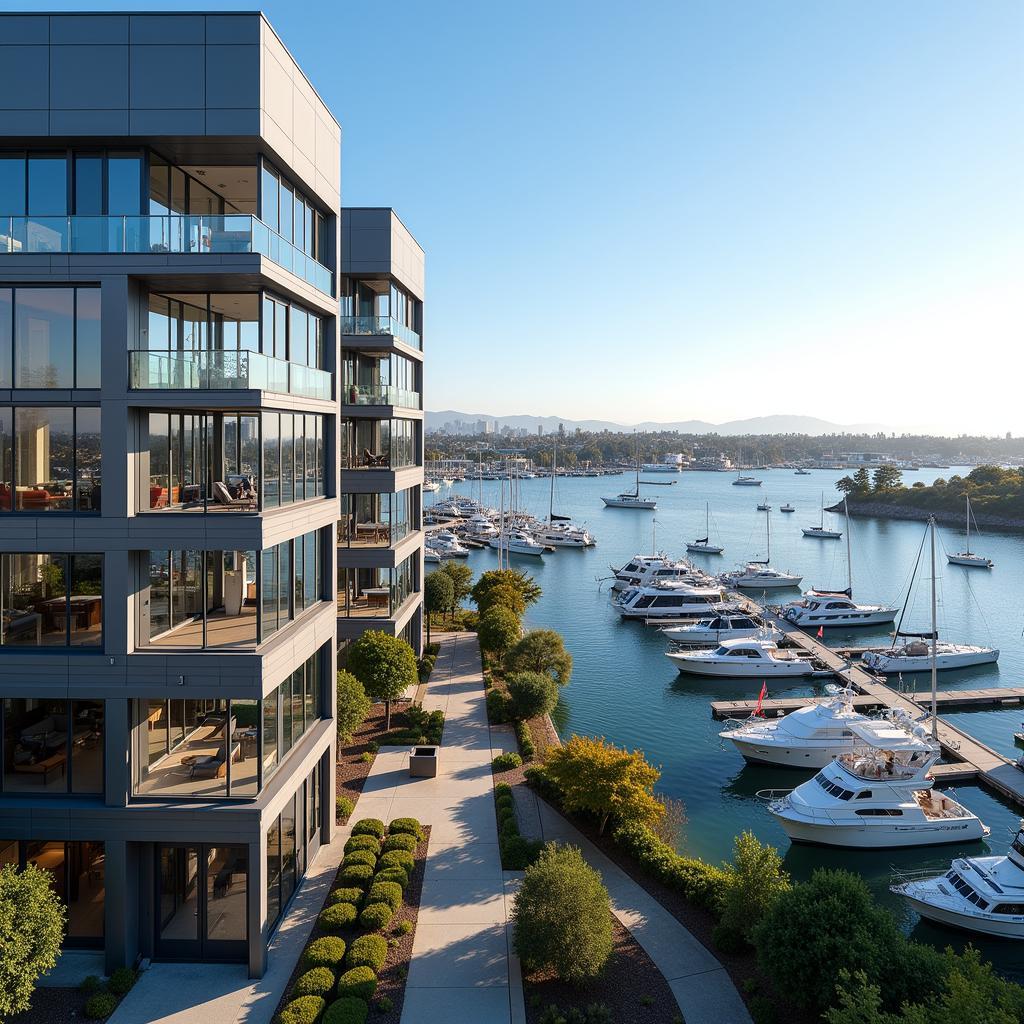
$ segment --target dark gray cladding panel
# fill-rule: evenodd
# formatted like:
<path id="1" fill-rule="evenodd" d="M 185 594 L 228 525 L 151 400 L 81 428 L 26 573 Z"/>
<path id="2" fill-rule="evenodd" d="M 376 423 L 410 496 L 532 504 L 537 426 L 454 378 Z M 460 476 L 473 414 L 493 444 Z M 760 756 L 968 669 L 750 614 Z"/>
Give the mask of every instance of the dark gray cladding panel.
<path id="1" fill-rule="evenodd" d="M 130 41 L 135 44 L 203 44 L 206 40 L 206 19 L 201 15 L 171 15 L 156 14 L 152 15 L 132 15 L 130 21 Z"/>
<path id="2" fill-rule="evenodd" d="M 129 37 L 129 16 L 118 14 L 86 14 L 82 15 L 68 14 L 55 14 L 50 16 L 50 43 L 75 45 L 105 43 L 127 44 Z"/>
<path id="3" fill-rule="evenodd" d="M 19 45 L 30 44 L 38 44 L 47 45 L 49 41 L 49 18 L 44 15 L 20 15 L 12 14 L 4 17 L 2 23 L 2 39 L 5 44 Z"/>
<path id="4" fill-rule="evenodd" d="M 4 44 L 0 46 L 0 105 L 6 110 L 47 110 L 49 106 L 49 95 L 48 64 L 49 48 L 44 45 L 6 45 L 9 38 L 5 30 L 0 36 Z M 6 29 L 6 24 L 0 21 L 0 29 Z"/>
<path id="5" fill-rule="evenodd" d="M 206 69 L 206 104 L 208 108 L 258 108 L 260 93 L 260 46 L 251 44 L 239 45 L 207 45 L 205 49 Z"/>
<path id="6" fill-rule="evenodd" d="M 131 106 L 135 109 L 157 110 L 202 109 L 205 105 L 205 47 L 201 44 L 135 46 L 131 47 Z"/>
<path id="7" fill-rule="evenodd" d="M 50 47 L 50 106 L 55 109 L 70 110 L 123 110 L 129 106 L 128 69 L 129 48 L 125 45 L 92 45 Z"/>

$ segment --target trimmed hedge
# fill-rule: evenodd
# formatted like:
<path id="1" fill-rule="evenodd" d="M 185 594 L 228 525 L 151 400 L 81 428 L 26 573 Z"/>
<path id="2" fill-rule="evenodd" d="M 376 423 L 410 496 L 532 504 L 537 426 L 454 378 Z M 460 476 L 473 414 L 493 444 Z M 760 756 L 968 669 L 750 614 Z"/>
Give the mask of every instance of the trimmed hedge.
<path id="1" fill-rule="evenodd" d="M 514 808 L 511 786 L 506 783 L 499 783 L 494 788 L 496 813 L 499 829 L 499 851 L 503 870 L 524 870 L 536 860 L 543 846 L 543 842 L 527 840 L 520 834 Z"/>
<path id="2" fill-rule="evenodd" d="M 397 912 L 403 902 L 403 889 L 397 882 L 380 881 L 372 884 L 367 894 L 366 900 L 367 904 L 380 902 L 388 904 L 393 912 Z"/>
<path id="3" fill-rule="evenodd" d="M 375 971 L 379 971 L 384 964 L 388 953 L 388 945 L 386 939 L 379 935 L 371 934 L 361 936 L 354 940 L 345 959 L 346 968 L 365 966 Z"/>
<path id="4" fill-rule="evenodd" d="M 387 926 L 393 916 L 394 912 L 390 905 L 384 902 L 375 902 L 367 905 L 359 915 L 359 922 L 361 926 L 369 930 L 378 930 Z"/>
<path id="5" fill-rule="evenodd" d="M 358 887 L 339 887 L 331 892 L 328 897 L 328 904 L 338 903 L 339 902 L 357 904 L 362 900 L 364 893 L 363 889 Z"/>
<path id="6" fill-rule="evenodd" d="M 408 834 L 414 836 L 418 841 L 423 839 L 423 835 L 422 826 L 417 819 L 409 817 L 400 817 L 391 821 L 388 827 L 388 832 L 389 836 L 394 836 L 398 834 Z"/>
<path id="7" fill-rule="evenodd" d="M 372 868 L 376 866 L 377 860 L 377 856 L 373 851 L 363 849 L 354 851 L 345 856 L 343 863 L 343 868 L 358 864 L 366 865 Z"/>
<path id="8" fill-rule="evenodd" d="M 327 1002 L 322 996 L 308 995 L 291 1000 L 280 1012 L 276 1018 L 276 1024 L 315 1024 L 323 1012 Z"/>
<path id="9" fill-rule="evenodd" d="M 347 841 L 344 847 L 344 854 L 347 855 L 358 850 L 368 850 L 378 856 L 380 852 L 381 843 L 375 836 L 367 834 L 352 835 Z"/>
<path id="10" fill-rule="evenodd" d="M 521 766 L 523 762 L 522 757 L 517 753 L 513 751 L 498 755 L 492 759 L 492 770 L 496 772 L 508 771 Z"/>
<path id="11" fill-rule="evenodd" d="M 118 998 L 110 992 L 100 992 L 91 996 L 87 1001 L 84 1008 L 85 1015 L 89 1018 L 95 1020 L 107 1018 L 115 1010 L 118 1004 Z"/>
<path id="12" fill-rule="evenodd" d="M 372 998 L 378 983 L 377 975 L 369 966 L 361 966 L 345 971 L 338 980 L 337 989 L 339 997 L 351 996 L 367 1002 Z"/>
<path id="13" fill-rule="evenodd" d="M 338 879 L 346 886 L 358 886 L 364 888 L 368 886 L 374 874 L 374 867 L 369 865 L 357 863 L 347 867 L 343 867 Z"/>
<path id="14" fill-rule="evenodd" d="M 337 930 L 352 925 L 358 919 L 358 909 L 350 903 L 335 903 L 325 908 L 320 915 L 320 926 L 327 930 Z"/>
<path id="15" fill-rule="evenodd" d="M 381 882 L 394 882 L 400 885 L 404 889 L 408 886 L 410 879 L 409 873 L 402 867 L 399 866 L 395 867 L 389 867 L 379 870 L 375 875 L 373 879 L 373 884 Z"/>
<path id="16" fill-rule="evenodd" d="M 407 833 L 399 833 L 388 836 L 384 841 L 380 852 L 385 853 L 395 850 L 403 850 L 410 853 L 414 852 L 418 844 L 416 837 Z"/>
<path id="17" fill-rule="evenodd" d="M 527 761 L 531 760 L 535 757 L 536 751 L 529 729 L 525 721 L 521 719 L 516 719 L 514 723 L 515 732 L 523 760 Z"/>
<path id="18" fill-rule="evenodd" d="M 126 966 L 122 966 L 113 971 L 107 983 L 107 990 L 115 995 L 119 997 L 125 995 L 133 987 L 137 980 L 138 974 L 134 969 Z"/>
<path id="19" fill-rule="evenodd" d="M 335 974 L 328 966 L 317 966 L 297 977 L 292 989 L 292 995 L 297 997 L 302 996 L 324 996 L 330 993 L 335 983 Z"/>
<path id="20" fill-rule="evenodd" d="M 336 1000 L 327 1008 L 322 1020 L 322 1024 L 365 1024 L 368 1013 L 368 1006 L 366 1002 L 358 998 L 347 996 Z"/>
<path id="21" fill-rule="evenodd" d="M 405 870 L 407 874 L 411 874 L 414 864 L 414 859 L 411 853 L 401 850 L 393 850 L 381 855 L 378 862 L 378 867 L 382 869 L 396 866 L 401 867 Z"/>
<path id="22" fill-rule="evenodd" d="M 339 795 L 336 799 L 336 817 L 341 818 L 347 818 L 353 811 L 356 803 L 350 798 Z"/>
<path id="23" fill-rule="evenodd" d="M 303 964 L 308 968 L 320 967 L 335 968 L 342 962 L 346 953 L 346 944 L 343 939 L 335 936 L 326 936 L 317 939 L 310 943 L 303 956 Z"/>
<path id="24" fill-rule="evenodd" d="M 367 835 L 371 835 L 379 840 L 383 837 L 385 829 L 382 820 L 369 818 L 361 820 L 354 825 L 352 831 L 352 836 Z"/>

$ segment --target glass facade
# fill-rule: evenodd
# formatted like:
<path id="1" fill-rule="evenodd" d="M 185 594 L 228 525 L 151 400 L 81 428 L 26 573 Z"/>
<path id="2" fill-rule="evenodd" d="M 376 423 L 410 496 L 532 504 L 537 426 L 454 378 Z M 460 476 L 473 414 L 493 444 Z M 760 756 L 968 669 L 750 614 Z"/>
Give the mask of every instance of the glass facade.
<path id="1" fill-rule="evenodd" d="M 342 334 L 357 335 L 374 335 L 389 334 L 413 348 L 422 350 L 422 303 L 395 283 L 387 280 L 367 279 L 343 279 L 340 286 L 340 330 Z"/>
<path id="2" fill-rule="evenodd" d="M 338 526 L 338 547 L 390 547 L 418 528 L 418 513 L 415 487 L 396 492 L 376 492 L 341 495 L 341 519 Z"/>
<path id="3" fill-rule="evenodd" d="M 350 418 L 343 422 L 341 432 L 342 466 L 351 469 L 382 469 L 391 470 L 421 465 L 420 425 L 417 421 L 401 419 L 382 420 Z"/>
<path id="4" fill-rule="evenodd" d="M 393 569 L 381 568 L 338 568 L 338 614 L 344 617 L 391 618 L 411 596 L 418 592 L 418 555 L 407 558 Z"/>
<path id="5" fill-rule="evenodd" d="M 301 252 L 323 264 L 327 263 L 328 241 L 326 235 L 324 218 L 304 195 L 280 174 L 278 170 L 265 160 L 260 169 L 260 219 L 270 228 Z"/>
<path id="6" fill-rule="evenodd" d="M 320 766 L 312 771 L 285 806 L 280 816 L 272 822 L 267 831 L 266 871 L 267 899 L 267 923 L 270 928 L 276 925 L 305 872 L 310 853 L 315 849 L 319 835 L 322 800 Z"/>
<path id="7" fill-rule="evenodd" d="M 29 553 L 0 553 L 0 648 L 43 648 L 68 647 L 97 649 L 102 647 L 102 554 Z"/>
<path id="8" fill-rule="evenodd" d="M 353 405 L 393 405 L 405 408 L 420 409 L 422 403 L 418 380 L 419 374 L 417 363 L 405 357 L 395 354 L 385 357 L 378 357 L 362 354 L 351 354 L 345 358 L 344 367 L 342 397 L 343 402 Z"/>

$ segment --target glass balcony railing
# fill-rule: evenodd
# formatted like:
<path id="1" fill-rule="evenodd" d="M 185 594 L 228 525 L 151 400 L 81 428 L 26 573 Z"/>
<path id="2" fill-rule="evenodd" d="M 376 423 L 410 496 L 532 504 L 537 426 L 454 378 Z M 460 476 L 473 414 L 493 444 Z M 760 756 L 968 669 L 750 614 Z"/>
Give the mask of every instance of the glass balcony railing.
<path id="1" fill-rule="evenodd" d="M 411 347 L 422 350 L 422 340 L 419 334 L 390 316 L 349 316 L 339 317 L 339 330 L 342 335 L 392 335 Z"/>
<path id="2" fill-rule="evenodd" d="M 200 390 L 214 389 L 233 390 L 259 390 L 329 401 L 333 398 L 333 375 L 328 372 L 249 351 L 158 352 L 136 350 L 129 352 L 130 387 L 136 390 L 159 390 L 163 389 Z"/>
<path id="3" fill-rule="evenodd" d="M 171 253 L 221 254 L 232 253 L 260 253 L 328 295 L 333 295 L 333 273 L 254 216 L 241 214 L 205 216 L 171 215 L 26 217 L 22 216 L 0 216 L 0 253 L 93 253 L 116 254 Z"/>
<path id="4" fill-rule="evenodd" d="M 366 406 L 393 406 L 417 410 L 421 409 L 421 395 L 417 392 L 390 386 L 348 385 L 342 391 L 343 400 L 346 404 Z"/>

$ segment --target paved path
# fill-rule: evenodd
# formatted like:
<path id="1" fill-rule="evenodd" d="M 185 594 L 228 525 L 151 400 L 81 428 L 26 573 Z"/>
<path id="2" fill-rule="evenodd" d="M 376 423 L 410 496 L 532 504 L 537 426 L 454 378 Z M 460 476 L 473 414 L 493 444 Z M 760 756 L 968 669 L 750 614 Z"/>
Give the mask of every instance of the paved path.
<path id="1" fill-rule="evenodd" d="M 425 876 L 402 1015 L 401 1024 L 429 1024 L 457 1018 L 460 1024 L 522 1024 L 525 1018 L 518 964 L 510 952 L 509 908 L 499 854 L 490 760 L 500 749 L 491 750 L 479 650 L 474 634 L 437 634 L 441 647 L 424 699 L 425 710 L 443 709 L 446 719 L 437 779 L 415 779 L 408 777 L 408 748 L 381 747 L 351 820 L 374 816 L 386 822 L 398 816 L 413 816 L 432 827 Z"/>

